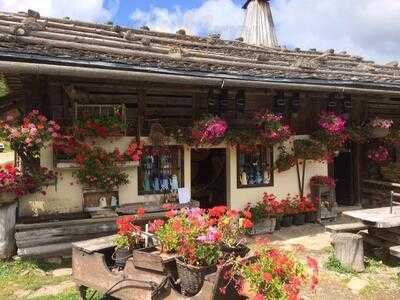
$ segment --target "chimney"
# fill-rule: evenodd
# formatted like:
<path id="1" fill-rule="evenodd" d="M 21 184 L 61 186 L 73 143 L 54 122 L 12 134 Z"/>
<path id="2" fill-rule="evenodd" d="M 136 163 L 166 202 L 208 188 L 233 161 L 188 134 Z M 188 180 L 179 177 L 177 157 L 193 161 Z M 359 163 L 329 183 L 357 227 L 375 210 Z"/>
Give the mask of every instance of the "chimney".
<path id="1" fill-rule="evenodd" d="M 269 3 L 270 0 L 247 0 L 243 7 L 246 11 L 245 16 L 242 32 L 242 35 L 244 42 L 250 44 L 258 46 L 273 47 L 278 47 L 278 43 L 277 39 L 272 15 Z"/>

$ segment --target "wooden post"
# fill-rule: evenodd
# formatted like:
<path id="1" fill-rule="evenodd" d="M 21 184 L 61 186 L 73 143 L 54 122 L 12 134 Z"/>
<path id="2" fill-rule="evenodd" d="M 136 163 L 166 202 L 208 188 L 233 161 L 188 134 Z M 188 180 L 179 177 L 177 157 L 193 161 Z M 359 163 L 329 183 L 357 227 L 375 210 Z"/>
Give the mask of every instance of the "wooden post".
<path id="1" fill-rule="evenodd" d="M 336 259 L 342 263 L 342 265 L 355 271 L 356 272 L 362 272 L 365 270 L 364 261 L 364 255 L 363 240 L 362 236 L 358 234 L 346 233 L 337 233 L 332 236 L 332 244 L 335 251 L 335 255 Z"/>
<path id="2" fill-rule="evenodd" d="M 0 207 L 0 259 L 8 259 L 12 257 L 15 253 L 15 240 L 14 236 L 16 219 L 16 208 L 17 204 L 15 202 L 11 204 L 5 204 Z"/>
<path id="3" fill-rule="evenodd" d="M 143 134 L 145 118 L 145 108 L 146 104 L 145 101 L 146 97 L 146 93 L 144 90 L 140 90 L 138 96 L 138 124 L 137 135 L 138 141 Z"/>

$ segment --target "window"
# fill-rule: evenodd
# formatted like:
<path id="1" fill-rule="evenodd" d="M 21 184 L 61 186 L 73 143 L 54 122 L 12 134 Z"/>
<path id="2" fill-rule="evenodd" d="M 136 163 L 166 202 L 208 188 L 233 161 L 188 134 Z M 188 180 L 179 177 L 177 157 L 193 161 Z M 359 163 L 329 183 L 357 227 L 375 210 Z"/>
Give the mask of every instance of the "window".
<path id="1" fill-rule="evenodd" d="M 267 147 L 263 146 L 258 146 L 256 150 L 251 152 L 246 151 L 246 152 L 238 150 L 237 161 L 238 166 L 237 171 L 237 176 L 238 188 L 247 188 L 256 187 L 273 186 L 273 152 L 272 148 Z"/>
<path id="2" fill-rule="evenodd" d="M 145 153 L 142 157 L 140 162 L 138 186 L 139 193 L 140 195 L 151 194 L 160 194 L 169 193 L 183 187 L 183 176 L 184 170 L 183 165 L 183 151 L 182 147 L 176 146 L 164 147 L 161 151 L 152 147 L 146 147 Z"/>

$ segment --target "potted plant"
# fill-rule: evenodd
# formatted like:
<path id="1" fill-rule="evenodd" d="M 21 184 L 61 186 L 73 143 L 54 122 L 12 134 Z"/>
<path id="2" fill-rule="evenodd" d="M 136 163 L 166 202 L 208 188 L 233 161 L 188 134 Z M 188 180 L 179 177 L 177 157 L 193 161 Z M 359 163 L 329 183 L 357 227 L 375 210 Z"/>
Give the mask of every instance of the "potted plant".
<path id="1" fill-rule="evenodd" d="M 368 151 L 367 155 L 370 160 L 378 164 L 382 164 L 386 162 L 390 159 L 390 154 L 388 149 L 384 146 L 380 145 L 381 146 L 375 146 Z"/>
<path id="2" fill-rule="evenodd" d="M 286 150 L 285 147 L 280 147 L 279 155 L 276 161 L 275 162 L 275 169 L 280 173 L 288 171 L 296 165 L 296 158 L 293 154 L 289 154 Z"/>
<path id="3" fill-rule="evenodd" d="M 248 210 L 250 211 L 252 217 L 251 221 L 252 221 L 254 225 L 250 232 L 251 235 L 255 235 L 269 233 L 275 232 L 274 231 L 276 223 L 276 219 L 272 217 L 269 216 L 266 203 L 263 201 L 261 201 L 255 204 L 256 205 L 249 206 Z"/>
<path id="4" fill-rule="evenodd" d="M 319 198 L 313 200 L 310 194 L 309 196 L 303 197 L 303 205 L 305 213 L 305 222 L 308 223 L 313 223 L 317 221 L 318 217 L 318 206 Z"/>
<path id="5" fill-rule="evenodd" d="M 214 145 L 222 142 L 226 132 L 228 128 L 226 121 L 218 117 L 212 116 L 207 116 L 195 123 L 191 131 L 190 144 L 198 147 L 204 145 Z"/>
<path id="6" fill-rule="evenodd" d="M 276 198 L 273 194 L 264 193 L 263 200 L 264 204 L 265 203 L 267 214 L 270 218 L 275 219 L 276 219 L 275 226 L 275 230 L 279 230 L 281 228 L 281 224 L 284 212 L 284 210 L 283 203 Z"/>
<path id="7" fill-rule="evenodd" d="M 36 109 L 20 118 L 9 115 L 0 121 L 0 138 L 9 142 L 11 147 L 21 159 L 24 170 L 24 173 L 10 165 L 6 166 L 0 170 L 0 218 L 5 221 L 6 226 L 0 226 L 0 238 L 2 246 L 0 249 L 0 256 L 4 258 L 8 258 L 13 255 L 14 245 L 13 233 L 15 225 L 16 203 L 21 197 L 38 192 L 47 193 L 41 188 L 50 184 L 55 178 L 53 172 L 41 167 L 38 158 L 42 149 L 55 138 L 59 136 L 60 126 L 53 121 L 47 121 L 49 120 Z"/>
<path id="8" fill-rule="evenodd" d="M 216 221 L 216 226 L 218 231 L 220 235 L 220 241 L 221 249 L 224 254 L 243 257 L 248 253 L 249 249 L 244 243 L 243 235 L 246 231 L 251 229 L 253 227 L 251 211 L 245 210 L 240 214 L 236 211 L 227 209 L 225 213 L 220 217 Z"/>
<path id="9" fill-rule="evenodd" d="M 293 135 L 292 131 L 288 125 L 283 125 L 282 121 L 284 116 L 274 114 L 267 111 L 256 115 L 255 119 L 256 125 L 260 133 L 261 139 L 264 143 L 270 145 L 281 144 L 289 139 Z"/>
<path id="10" fill-rule="evenodd" d="M 310 257 L 305 261 L 299 259 L 298 253 L 291 251 L 287 251 L 271 246 L 265 241 L 259 241 L 255 248 L 255 256 L 250 259 L 246 259 L 233 261 L 231 270 L 223 276 L 228 280 L 226 286 L 220 289 L 223 293 L 230 284 L 234 286 L 238 294 L 246 297 L 250 299 L 263 299 L 267 300 L 284 299 L 300 299 L 300 293 L 307 284 L 314 291 L 318 283 L 318 264 L 316 260 Z"/>
<path id="11" fill-rule="evenodd" d="M 319 141 L 312 139 L 298 139 L 293 142 L 294 148 L 294 153 L 295 157 L 299 159 L 310 160 L 321 161 L 326 159 L 327 158 L 327 154 L 326 147 Z"/>
<path id="12" fill-rule="evenodd" d="M 308 197 L 304 196 L 297 196 L 296 195 L 295 200 L 297 207 L 297 213 L 294 217 L 293 222 L 293 224 L 297 226 L 302 225 L 304 225 L 306 222 L 306 217 L 307 213 L 309 210 L 309 205 L 310 205 Z"/>
<path id="13" fill-rule="evenodd" d="M 142 248 L 144 244 L 144 240 L 141 234 L 142 231 L 140 226 L 134 224 L 134 221 L 137 221 L 144 213 L 144 209 L 138 209 L 136 215 L 130 215 L 119 217 L 116 221 L 118 231 L 113 243 L 115 250 L 114 254 L 115 264 L 119 269 L 124 269 L 127 259 L 131 256 L 132 251 L 139 248 Z"/>
<path id="14" fill-rule="evenodd" d="M 337 207 L 336 200 L 335 191 L 336 183 L 334 179 L 328 176 L 315 176 L 310 179 L 311 197 L 314 203 L 318 205 L 318 215 L 321 219 L 328 218 L 337 217 L 336 205 Z"/>
<path id="15" fill-rule="evenodd" d="M 195 296 L 202 288 L 205 276 L 217 270 L 217 264 L 222 255 L 222 253 L 219 248 L 219 243 L 217 230 L 213 227 L 210 227 L 207 232 L 194 238 L 191 234 L 185 236 L 182 241 L 178 253 L 181 255 L 176 257 L 177 271 L 180 280 L 181 292 L 187 296 Z"/>
<path id="16" fill-rule="evenodd" d="M 390 132 L 390 130 L 393 124 L 393 120 L 376 118 L 370 122 L 368 126 L 369 128 L 370 137 L 373 138 L 383 138 L 387 136 Z"/>

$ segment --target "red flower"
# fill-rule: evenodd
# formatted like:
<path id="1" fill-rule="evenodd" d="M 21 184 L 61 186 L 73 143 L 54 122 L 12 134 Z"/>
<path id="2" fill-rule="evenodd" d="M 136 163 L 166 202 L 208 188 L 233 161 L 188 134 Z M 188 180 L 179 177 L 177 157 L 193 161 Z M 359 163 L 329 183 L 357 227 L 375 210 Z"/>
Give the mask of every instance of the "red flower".
<path id="1" fill-rule="evenodd" d="M 163 226 L 165 222 L 164 221 L 160 219 L 158 219 L 154 220 L 151 224 L 150 222 L 149 231 L 153 233 L 157 231 Z"/>
<path id="2" fill-rule="evenodd" d="M 217 206 L 210 209 L 209 209 L 208 213 L 210 217 L 213 217 L 218 218 L 225 214 L 226 210 L 226 206 Z"/>
<path id="3" fill-rule="evenodd" d="M 264 300 L 264 298 L 265 300 L 264 295 L 260 294 L 257 294 L 256 296 L 251 299 L 254 300 Z"/>
<path id="4" fill-rule="evenodd" d="M 136 214 L 140 217 L 142 217 L 145 213 L 145 209 L 143 208 L 139 208 L 136 210 Z"/>
<path id="5" fill-rule="evenodd" d="M 173 210 L 171 210 L 165 213 L 165 215 L 166 217 L 170 219 L 176 216 L 177 212 Z"/>
<path id="6" fill-rule="evenodd" d="M 243 216 L 246 218 L 251 220 L 252 219 L 252 215 L 249 209 L 247 209 L 243 211 Z"/>
<path id="7" fill-rule="evenodd" d="M 251 220 L 247 219 L 243 218 L 245 219 L 242 219 L 242 227 L 246 229 L 251 229 L 254 225 Z"/>
<path id="8" fill-rule="evenodd" d="M 267 272 L 265 273 L 264 273 L 262 277 L 265 282 L 268 283 L 272 280 L 272 276 L 271 273 Z"/>

